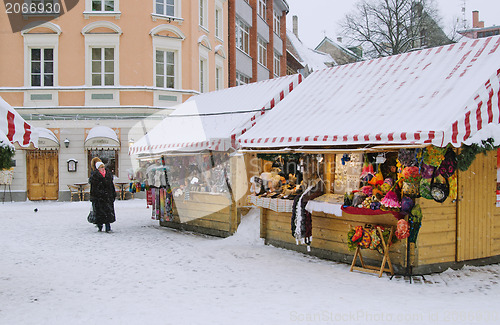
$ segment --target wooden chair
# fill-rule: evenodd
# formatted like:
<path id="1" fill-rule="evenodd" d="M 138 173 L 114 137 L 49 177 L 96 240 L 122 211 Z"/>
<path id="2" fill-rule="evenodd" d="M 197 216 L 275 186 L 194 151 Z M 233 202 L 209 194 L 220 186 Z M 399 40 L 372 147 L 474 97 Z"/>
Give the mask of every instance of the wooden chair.
<path id="1" fill-rule="evenodd" d="M 83 186 L 83 199 L 85 200 L 86 198 L 90 200 L 90 184 Z"/>
<path id="2" fill-rule="evenodd" d="M 116 184 L 114 184 L 115 189 L 116 193 L 117 199 L 121 200 L 122 198 L 122 190 L 120 185 Z"/>
<path id="3" fill-rule="evenodd" d="M 127 195 L 130 195 L 130 198 L 133 199 L 134 195 L 129 191 L 127 186 L 124 186 L 123 189 L 123 193 L 122 190 L 122 186 L 118 184 L 114 184 L 115 186 L 115 190 L 117 195 L 117 199 L 122 200 L 123 198 L 123 200 L 127 199 Z"/>
<path id="4" fill-rule="evenodd" d="M 73 197 L 76 196 L 76 197 L 79 201 L 80 197 L 79 188 L 77 186 L 73 185 L 67 185 L 68 187 L 69 188 L 71 201 L 73 201 Z"/>

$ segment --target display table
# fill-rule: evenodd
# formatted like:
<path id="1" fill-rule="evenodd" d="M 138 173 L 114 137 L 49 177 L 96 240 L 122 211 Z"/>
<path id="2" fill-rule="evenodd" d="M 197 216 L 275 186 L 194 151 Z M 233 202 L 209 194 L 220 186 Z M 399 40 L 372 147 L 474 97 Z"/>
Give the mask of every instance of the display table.
<path id="1" fill-rule="evenodd" d="M 317 212 L 321 212 L 339 217 L 342 217 L 342 213 L 343 195 L 335 194 L 326 194 L 311 200 L 308 202 L 305 208 L 309 213 Z"/>
<path id="2" fill-rule="evenodd" d="M 293 200 L 289 199 L 281 199 L 273 198 L 259 197 L 254 195 L 250 195 L 246 198 L 248 203 L 257 207 L 267 208 L 276 212 L 292 212 L 293 206 Z"/>

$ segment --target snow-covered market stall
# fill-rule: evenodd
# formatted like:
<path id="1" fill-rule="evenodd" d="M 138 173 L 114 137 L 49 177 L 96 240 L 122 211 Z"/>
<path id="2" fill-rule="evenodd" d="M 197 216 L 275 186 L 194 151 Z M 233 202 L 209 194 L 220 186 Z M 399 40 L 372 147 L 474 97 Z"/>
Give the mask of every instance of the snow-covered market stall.
<path id="1" fill-rule="evenodd" d="M 285 170 L 283 186 L 273 187 L 266 185 L 269 174 L 253 180 L 259 185 L 247 199 L 253 204 L 261 207 L 261 235 L 267 243 L 330 259 L 351 263 L 351 269 L 369 271 L 377 273 L 422 274 L 470 264 L 496 263 L 500 261 L 500 156 L 497 151 L 500 141 L 500 37 L 491 37 L 315 71 L 253 128 L 239 138 L 243 152 L 256 152 L 276 165 L 275 175 Z M 301 175 L 301 182 L 281 164 L 284 160 L 299 162 L 294 165 Z M 285 180 L 288 175 L 293 181 Z"/>
<path id="2" fill-rule="evenodd" d="M 234 233 L 240 221 L 240 208 L 245 205 L 248 188 L 247 181 L 252 174 L 250 161 L 252 155 L 243 155 L 236 152 L 237 139 L 256 124 L 264 114 L 273 109 L 275 105 L 288 95 L 302 80 L 300 75 L 293 75 L 198 95 L 190 98 L 141 139 L 132 146 L 129 153 L 139 160 L 140 168 L 134 172 L 134 183 L 147 192 L 148 203 L 151 207 L 152 217 L 160 221 L 160 225 L 175 228 L 189 230 L 211 235 L 226 237 Z"/>
<path id="3" fill-rule="evenodd" d="M 38 132 L 33 129 L 31 125 L 26 122 L 4 99 L 0 97 L 0 185 L 3 185 L 3 194 L 2 201 L 5 201 L 6 197 L 7 186 L 10 196 L 11 201 L 12 199 L 11 184 L 12 184 L 14 173 L 14 165 L 15 149 L 33 149 L 38 147 Z"/>

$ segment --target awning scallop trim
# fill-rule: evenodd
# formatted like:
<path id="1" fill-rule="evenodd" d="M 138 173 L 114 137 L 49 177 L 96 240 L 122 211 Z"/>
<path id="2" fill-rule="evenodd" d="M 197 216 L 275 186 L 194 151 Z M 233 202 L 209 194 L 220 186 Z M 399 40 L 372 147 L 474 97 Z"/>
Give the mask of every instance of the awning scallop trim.
<path id="1" fill-rule="evenodd" d="M 105 126 L 94 126 L 89 132 L 85 140 L 85 149 L 104 149 L 119 150 L 121 145 L 117 135 L 115 131 L 109 127 Z"/>

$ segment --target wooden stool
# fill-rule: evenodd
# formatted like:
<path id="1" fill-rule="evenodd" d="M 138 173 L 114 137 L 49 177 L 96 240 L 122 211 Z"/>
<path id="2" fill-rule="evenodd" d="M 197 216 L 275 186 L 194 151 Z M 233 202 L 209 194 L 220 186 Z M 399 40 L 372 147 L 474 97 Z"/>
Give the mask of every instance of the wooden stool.
<path id="1" fill-rule="evenodd" d="M 362 256 L 361 250 L 362 250 L 360 246 L 358 246 L 355 252 L 353 260 L 351 266 L 350 271 L 356 270 L 366 272 L 374 273 L 378 273 L 380 279 L 384 271 L 394 275 L 393 267 L 389 255 L 389 247 L 391 244 L 394 228 L 390 226 L 390 232 L 388 242 L 386 243 L 381 230 L 377 225 L 377 231 L 380 237 L 383 250 L 383 257 L 382 262 L 380 267 L 373 266 L 369 265 L 365 265 Z M 355 266 L 357 258 L 358 256 L 361 263 L 361 267 Z M 386 262 L 388 266 L 386 269 Z"/>

